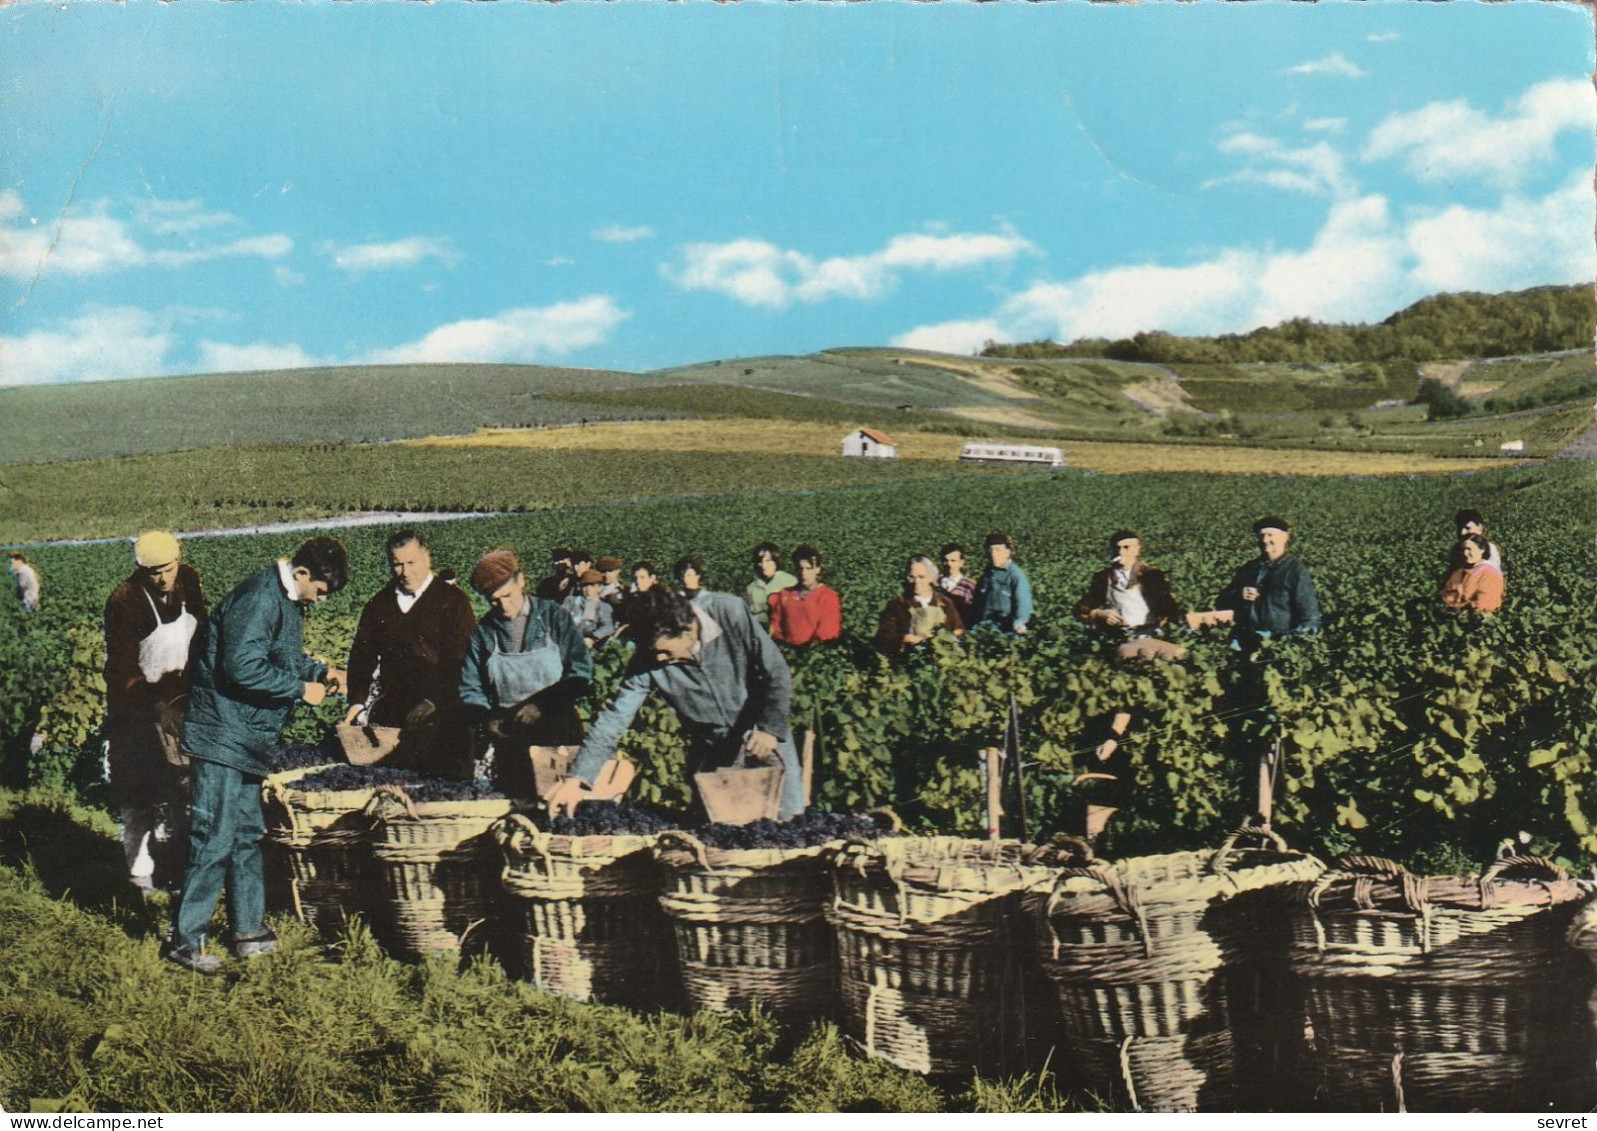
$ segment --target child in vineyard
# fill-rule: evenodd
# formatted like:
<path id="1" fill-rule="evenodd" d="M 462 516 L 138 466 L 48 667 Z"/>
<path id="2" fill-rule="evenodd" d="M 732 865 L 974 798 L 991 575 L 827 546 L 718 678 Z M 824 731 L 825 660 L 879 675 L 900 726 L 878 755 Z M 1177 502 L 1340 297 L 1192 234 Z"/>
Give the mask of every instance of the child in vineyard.
<path id="1" fill-rule="evenodd" d="M 425 755 L 428 767 L 447 773 L 459 773 L 466 754 L 464 738 L 466 731 L 458 690 L 460 669 L 476 622 L 469 598 L 457 588 L 441 582 L 433 570 L 432 552 L 423 534 L 407 528 L 387 538 L 385 554 L 391 579 L 363 606 L 348 659 L 350 706 L 343 721 L 352 725 L 363 717 L 372 726 L 411 728 L 429 727 L 437 739 Z"/>
<path id="2" fill-rule="evenodd" d="M 1504 566 L 1499 548 L 1495 542 L 1491 541 L 1486 531 L 1486 523 L 1480 511 L 1469 509 L 1462 509 L 1456 512 L 1454 523 L 1459 540 L 1455 542 L 1450 555 L 1449 571 L 1456 570 L 1466 564 L 1463 554 L 1464 539 L 1473 535 L 1485 541 L 1487 548 L 1484 563 L 1497 570 L 1500 576 L 1504 574 Z"/>
<path id="3" fill-rule="evenodd" d="M 949 543 L 942 547 L 939 555 L 943 560 L 945 571 L 939 581 L 939 587 L 950 597 L 963 620 L 970 621 L 976 593 L 976 582 L 963 573 L 966 562 L 964 547 L 959 543 Z"/>
<path id="4" fill-rule="evenodd" d="M 986 544 L 990 565 L 977 587 L 973 607 L 975 627 L 988 625 L 1008 634 L 1025 635 L 1033 612 L 1033 597 L 1029 581 L 1022 569 L 1013 561 L 1014 543 L 1006 533 L 995 532 L 988 535 Z"/>
<path id="5" fill-rule="evenodd" d="M 136 569 L 111 593 L 104 609 L 106 718 L 110 788 L 118 810 L 125 858 L 134 884 L 146 893 L 180 884 L 188 842 L 189 777 L 187 760 L 180 752 L 193 639 L 209 613 L 197 572 L 181 559 L 179 540 L 166 530 L 141 534 L 132 546 Z"/>
<path id="6" fill-rule="evenodd" d="M 888 601 L 880 616 L 874 647 L 887 656 L 901 656 L 942 630 L 961 635 L 965 629 L 964 621 L 952 599 L 938 587 L 938 571 L 932 559 L 924 554 L 909 558 L 906 570 L 904 591 Z"/>
<path id="7" fill-rule="evenodd" d="M 623 565 L 621 559 L 611 556 L 601 556 L 597 561 L 594 568 L 601 574 L 602 581 L 599 596 L 610 605 L 613 611 L 618 613 L 626 596 L 626 592 L 619 581 Z"/>
<path id="8" fill-rule="evenodd" d="M 797 584 L 772 595 L 769 600 L 770 631 L 773 639 L 794 648 L 838 640 L 842 630 L 840 598 L 835 590 L 821 582 L 822 560 L 820 552 L 809 545 L 801 545 L 793 552 L 792 561 L 800 573 Z"/>
<path id="9" fill-rule="evenodd" d="M 277 938 L 265 922 L 265 893 L 260 842 L 265 832 L 261 806 L 261 781 L 268 771 L 267 752 L 277 743 L 296 701 L 314 706 L 344 689 L 346 675 L 304 653 L 303 622 L 306 610 L 343 587 L 349 574 L 344 546 L 334 538 L 322 536 L 304 542 L 290 560 L 280 560 L 241 582 L 210 614 L 194 661 L 182 745 L 192 764 L 192 806 L 188 863 L 165 958 L 196 972 L 216 973 L 222 960 L 202 951 L 214 907 L 225 884 L 233 951 L 240 959 L 275 951 Z"/>
<path id="10" fill-rule="evenodd" d="M 25 612 L 32 613 L 38 610 L 40 602 L 40 583 L 37 571 L 21 551 L 12 551 L 9 555 L 9 565 L 21 605 Z"/>
<path id="11" fill-rule="evenodd" d="M 481 725 L 491 745 L 486 773 L 505 796 L 527 798 L 536 795 L 528 747 L 574 745 L 582 741 L 582 726 L 575 704 L 588 691 L 594 671 L 590 652 L 571 617 L 558 605 L 532 595 L 515 553 L 501 548 L 483 555 L 472 572 L 471 584 L 490 604 L 470 638 L 460 676 L 459 695 L 472 720 Z"/>
<path id="12" fill-rule="evenodd" d="M 679 592 L 691 600 L 696 600 L 707 592 L 705 588 L 707 576 L 702 560 L 695 556 L 684 556 L 673 565 L 673 575 L 677 582 Z"/>
<path id="13" fill-rule="evenodd" d="M 594 720 L 567 777 L 544 796 L 552 815 L 574 814 L 579 804 L 592 798 L 592 786 L 649 694 L 658 692 L 679 716 L 688 746 L 688 769 L 699 772 L 726 767 L 743 760 L 781 764 L 783 771 L 777 819 L 790 820 L 804 811 L 804 789 L 799 761 L 790 730 L 791 673 L 777 646 L 758 624 L 744 601 L 730 594 L 703 592 L 695 601 L 657 586 L 639 600 L 632 629 L 638 650 L 612 702 Z"/>
<path id="14" fill-rule="evenodd" d="M 599 571 L 590 569 L 579 577 L 580 591 L 566 598 L 562 607 L 575 623 L 589 649 L 598 647 L 605 643 L 614 635 L 616 628 L 613 609 L 602 597 L 603 576 Z"/>
<path id="15" fill-rule="evenodd" d="M 770 628 L 770 600 L 772 596 L 797 584 L 797 578 L 781 568 L 780 550 L 773 543 L 765 542 L 757 546 L 751 554 L 756 577 L 746 589 L 746 597 L 751 611 L 757 621 L 764 627 Z"/>

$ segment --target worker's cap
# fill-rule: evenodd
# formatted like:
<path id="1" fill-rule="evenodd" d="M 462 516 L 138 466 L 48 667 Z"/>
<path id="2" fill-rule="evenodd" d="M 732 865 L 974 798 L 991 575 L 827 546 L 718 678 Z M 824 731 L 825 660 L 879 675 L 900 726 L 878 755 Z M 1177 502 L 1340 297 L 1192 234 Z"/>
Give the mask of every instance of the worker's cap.
<path id="1" fill-rule="evenodd" d="M 507 549 L 496 549 L 483 555 L 473 569 L 470 580 L 472 588 L 485 597 L 490 596 L 521 572 L 521 566 L 515 553 Z"/>
<path id="2" fill-rule="evenodd" d="M 1254 523 L 1252 529 L 1256 533 L 1271 529 L 1289 534 L 1293 531 L 1290 522 L 1278 516 L 1267 516 Z"/>
<path id="3" fill-rule="evenodd" d="M 621 559 L 611 556 L 604 556 L 599 558 L 595 564 L 595 568 L 601 573 L 620 570 L 623 566 Z"/>
<path id="4" fill-rule="evenodd" d="M 180 559 L 181 551 L 179 541 L 172 533 L 165 531 L 150 531 L 141 535 L 135 540 L 133 548 L 135 560 L 138 566 L 146 568 L 160 568 Z"/>
<path id="5" fill-rule="evenodd" d="M 583 585 L 596 584 L 603 584 L 603 576 L 601 572 L 595 569 L 590 569 L 583 572 L 579 578 L 579 583 Z"/>

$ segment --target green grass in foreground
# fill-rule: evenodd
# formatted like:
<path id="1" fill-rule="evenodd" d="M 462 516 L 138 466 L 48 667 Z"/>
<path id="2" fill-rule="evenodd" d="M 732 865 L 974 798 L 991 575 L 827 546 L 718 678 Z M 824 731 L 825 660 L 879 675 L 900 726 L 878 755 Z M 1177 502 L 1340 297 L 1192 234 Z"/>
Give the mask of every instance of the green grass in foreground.
<path id="1" fill-rule="evenodd" d="M 509 980 L 487 959 L 460 970 L 449 956 L 412 966 L 386 958 L 358 924 L 333 947 L 322 947 L 307 928 L 280 920 L 283 951 L 206 978 L 173 968 L 157 956 L 162 916 L 149 906 L 117 900 L 118 851 L 108 816 L 56 796 L 0 791 L 0 954 L 0 1105 L 9 1110 L 233 1112 L 282 1111 L 1041 1111 L 1069 1109 L 1048 1078 L 978 1083 L 957 1094 L 944 1093 L 920 1077 L 853 1055 L 834 1026 L 819 1025 L 794 1046 L 763 1015 L 642 1014 L 570 1001 Z"/>

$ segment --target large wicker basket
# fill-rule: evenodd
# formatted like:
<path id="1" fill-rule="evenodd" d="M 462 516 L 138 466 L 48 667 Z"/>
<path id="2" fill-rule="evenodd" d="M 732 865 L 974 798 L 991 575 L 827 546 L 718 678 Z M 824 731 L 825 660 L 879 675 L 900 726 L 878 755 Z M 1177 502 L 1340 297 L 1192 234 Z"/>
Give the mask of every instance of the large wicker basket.
<path id="1" fill-rule="evenodd" d="M 1418 876 L 1389 861 L 1353 856 L 1298 893 L 1293 922 L 1292 965 L 1306 985 L 1322 1093 L 1347 1110 L 1485 1111 L 1588 1110 L 1594 1098 L 1590 1089 L 1592 1053 L 1584 1006 L 1592 978 L 1585 962 L 1564 941 L 1585 890 L 1553 863 L 1529 857 L 1504 858 L 1477 877 Z"/>
<path id="2" fill-rule="evenodd" d="M 673 923 L 681 980 L 690 1008 L 734 1012 L 758 1002 L 788 1027 L 799 1028 L 831 1015 L 834 998 L 833 947 L 823 915 L 829 888 L 820 847 L 723 850 L 706 846 L 687 832 L 671 831 L 660 834 L 655 853 L 665 872 L 660 906 Z"/>
<path id="3" fill-rule="evenodd" d="M 904 837 L 871 842 L 851 841 L 829 852 L 835 894 L 827 912 L 836 934 L 846 1029 L 869 1053 L 908 1070 L 940 1076 L 1017 1072 L 1024 1067 L 1028 1023 L 1047 991 L 1029 994 L 1025 974 L 1030 929 L 1019 913 L 1018 898 L 1022 890 L 1045 881 L 1050 873 L 1026 864 L 1027 849 L 1016 842 L 973 841 L 954 837 Z"/>
<path id="4" fill-rule="evenodd" d="M 492 827 L 502 853 L 501 885 L 517 907 L 511 914 L 521 974 L 540 988 L 575 998 L 644 1008 L 674 1006 L 678 998 L 670 928 L 657 902 L 661 883 L 652 851 L 656 835 L 557 836 L 540 830 L 526 817 L 515 812 Z"/>
<path id="5" fill-rule="evenodd" d="M 381 887 L 382 906 L 373 921 L 379 941 L 394 956 L 418 960 L 434 950 L 460 950 L 462 936 L 490 920 L 498 892 L 499 854 L 490 829 L 514 807 L 509 799 L 414 802 L 397 786 L 379 786 L 367 809 L 373 823 L 371 853 Z"/>
<path id="6" fill-rule="evenodd" d="M 337 931 L 357 912 L 369 910 L 364 898 L 369 848 L 370 822 L 364 811 L 373 794 L 373 788 L 346 790 L 305 790 L 295 787 L 298 780 L 337 763 L 269 774 L 262 782 L 262 799 L 267 831 L 264 843 L 270 910 L 287 910 L 328 936 Z"/>
<path id="7" fill-rule="evenodd" d="M 1301 1003 L 1286 971 L 1286 901 L 1294 881 L 1313 880 L 1324 866 L 1312 857 L 1287 851 L 1278 838 L 1262 833 L 1263 847 L 1244 847 L 1239 833 L 1219 848 L 1106 862 L 1085 860 L 1060 868 L 1051 891 L 1026 897 L 1041 929 L 1037 933 L 1041 965 L 1057 992 L 1073 1083 L 1097 1095 L 1149 1111 L 1230 1110 L 1265 1107 L 1296 1109 L 1296 1099 L 1283 1089 L 1297 1075 L 1304 1036 Z"/>

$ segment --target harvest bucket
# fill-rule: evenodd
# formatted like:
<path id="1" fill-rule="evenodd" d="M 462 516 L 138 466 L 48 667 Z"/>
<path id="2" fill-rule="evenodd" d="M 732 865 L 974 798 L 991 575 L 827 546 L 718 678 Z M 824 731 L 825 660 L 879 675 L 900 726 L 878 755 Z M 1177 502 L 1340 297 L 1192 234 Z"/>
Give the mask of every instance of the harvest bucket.
<path id="1" fill-rule="evenodd" d="M 262 782 L 262 800 L 267 829 L 263 847 L 267 862 L 269 902 L 271 910 L 287 910 L 325 935 L 336 933 L 355 912 L 366 910 L 364 883 L 371 826 L 363 812 L 374 791 L 372 787 L 347 790 L 303 790 L 295 787 L 295 781 L 337 763 L 269 774 Z"/>
<path id="2" fill-rule="evenodd" d="M 658 836 L 650 834 L 559 836 L 539 830 L 527 817 L 516 812 L 492 827 L 503 856 L 502 887 L 519 907 L 512 920 L 518 936 L 521 975 L 544 990 L 575 998 L 643 1008 L 676 1005 L 669 924 L 658 905 L 659 877 L 652 851 Z"/>
<path id="3" fill-rule="evenodd" d="M 727 768 L 694 773 L 694 781 L 710 822 L 736 826 L 746 825 L 758 820 L 774 820 L 778 815 L 784 768 L 779 764 L 767 766 L 748 766 L 741 751 L 736 762 Z"/>
<path id="4" fill-rule="evenodd" d="M 835 928 L 846 1030 L 871 1054 L 911 1071 L 946 1076 L 1018 1071 L 1024 1063 L 1028 1008 L 1023 966 L 1029 935 L 1016 903 L 1021 890 L 1045 881 L 1050 873 L 1025 864 L 1026 848 L 1018 843 L 943 837 L 906 837 L 876 842 L 851 841 L 828 851 L 834 890 L 826 918 Z"/>
<path id="5" fill-rule="evenodd" d="M 1041 927 L 1036 935 L 1042 968 L 1057 993 L 1073 1083 L 1103 1098 L 1112 1097 L 1146 1111 L 1237 1110 L 1296 1102 L 1278 1091 L 1296 1072 L 1303 1038 L 1302 1011 L 1286 970 L 1287 939 L 1284 908 L 1292 882 L 1313 880 L 1324 868 L 1314 857 L 1288 851 L 1278 836 L 1254 830 L 1232 835 L 1220 848 L 1103 862 L 1086 855 L 1062 863 L 1050 890 L 1030 893 L 1025 900 Z M 1243 836 L 1261 837 L 1261 847 L 1243 848 Z M 1243 1075 L 1257 1090 L 1244 1089 Z"/>
<path id="6" fill-rule="evenodd" d="M 346 758 L 353 765 L 373 765 L 389 760 L 398 761 L 403 760 L 415 766 L 424 763 L 436 744 L 438 736 L 437 727 L 428 725 L 404 728 L 338 723 L 334 728 Z"/>
<path id="7" fill-rule="evenodd" d="M 1584 1006 L 1592 973 L 1564 940 L 1581 902 L 1590 892 L 1552 862 L 1528 856 L 1500 859 L 1479 876 L 1420 876 L 1381 858 L 1348 857 L 1314 884 L 1301 886 L 1294 909 L 1291 963 L 1306 987 L 1322 1093 L 1346 1110 L 1505 1111 L 1588 1108 L 1592 1101 L 1590 1032 Z"/>
<path id="8" fill-rule="evenodd" d="M 460 950 L 462 936 L 489 919 L 498 888 L 499 855 L 489 829 L 514 806 L 509 799 L 413 802 L 400 787 L 382 786 L 372 796 L 366 812 L 373 824 L 372 855 L 382 887 L 383 905 L 373 924 L 380 942 L 395 956 L 419 960 L 432 950 Z"/>
<path id="9" fill-rule="evenodd" d="M 706 846 L 691 834 L 670 830 L 660 834 L 654 853 L 665 869 L 665 887 L 658 903 L 672 920 L 683 987 L 691 1008 L 724 1011 L 744 1010 L 757 1000 L 787 1026 L 802 1027 L 831 1013 L 834 986 L 832 940 L 823 916 L 828 890 L 822 847 L 723 849 Z"/>

